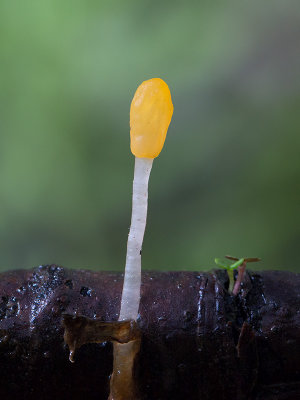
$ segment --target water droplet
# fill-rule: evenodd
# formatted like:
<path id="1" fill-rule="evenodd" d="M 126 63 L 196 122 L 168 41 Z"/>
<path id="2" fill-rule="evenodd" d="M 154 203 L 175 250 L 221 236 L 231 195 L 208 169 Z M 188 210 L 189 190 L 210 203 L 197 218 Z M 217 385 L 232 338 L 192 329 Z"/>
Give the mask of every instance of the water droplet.
<path id="1" fill-rule="evenodd" d="M 73 363 L 75 362 L 74 358 L 75 354 L 75 350 L 70 350 L 69 359 L 70 362 Z"/>

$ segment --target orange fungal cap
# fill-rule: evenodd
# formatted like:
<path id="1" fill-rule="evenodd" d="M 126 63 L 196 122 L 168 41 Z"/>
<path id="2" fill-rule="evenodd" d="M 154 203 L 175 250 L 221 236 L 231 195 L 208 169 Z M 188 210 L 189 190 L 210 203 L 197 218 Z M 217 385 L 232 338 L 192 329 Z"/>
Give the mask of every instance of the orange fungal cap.
<path id="1" fill-rule="evenodd" d="M 173 113 L 173 106 L 171 98 L 171 94 L 168 86 L 161 78 L 153 78 L 142 83 L 136 91 L 131 104 L 130 113 L 130 126 L 131 148 L 132 153 L 137 157 L 142 158 L 149 158 L 153 159 L 159 155 L 163 147 L 168 129 Z"/>

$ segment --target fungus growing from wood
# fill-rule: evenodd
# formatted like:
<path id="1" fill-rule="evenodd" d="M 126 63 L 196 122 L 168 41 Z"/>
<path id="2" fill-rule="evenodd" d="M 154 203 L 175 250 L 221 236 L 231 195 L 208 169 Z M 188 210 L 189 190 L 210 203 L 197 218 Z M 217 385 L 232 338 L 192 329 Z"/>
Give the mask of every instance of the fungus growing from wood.
<path id="1" fill-rule="evenodd" d="M 141 275 L 141 260 L 142 246 L 146 223 L 148 196 L 148 183 L 153 161 L 160 153 L 163 147 L 167 131 L 173 112 L 173 106 L 170 91 L 167 84 L 159 78 L 155 78 L 143 82 L 138 88 L 131 103 L 130 114 L 130 128 L 131 150 L 135 157 L 132 204 L 132 214 L 130 230 L 128 239 L 125 271 L 119 321 L 137 321 L 140 299 Z M 114 341 L 114 349 L 113 372 L 110 383 L 110 393 L 109 400 L 132 400 L 137 398 L 133 376 L 133 368 L 135 359 L 140 347 L 140 337 L 123 344 Z"/>
<path id="2" fill-rule="evenodd" d="M 173 108 L 170 91 L 167 84 L 157 77 L 144 82 L 138 88 L 131 103 L 130 120 L 131 151 L 135 156 L 135 165 L 133 187 L 133 193 L 131 225 L 128 239 L 125 271 L 119 321 L 112 321 L 108 322 L 93 320 L 83 317 L 78 317 L 65 314 L 63 320 L 65 331 L 64 338 L 69 347 L 70 353 L 70 361 L 74 361 L 75 349 L 86 343 L 101 343 L 105 341 L 112 341 L 114 350 L 113 371 L 110 382 L 110 391 L 109 400 L 136 400 L 136 388 L 133 376 L 133 369 L 136 356 L 140 348 L 140 331 L 136 322 L 138 315 L 140 299 L 141 273 L 141 252 L 146 223 L 148 196 L 148 183 L 153 161 L 160 153 L 163 147 L 168 127 L 172 118 Z"/>
<path id="3" fill-rule="evenodd" d="M 133 186 L 131 226 L 128 239 L 125 272 L 119 320 L 137 320 L 140 298 L 141 272 L 141 258 L 142 246 L 146 223 L 147 214 L 148 192 L 148 183 L 153 161 L 153 159 L 159 155 L 163 147 L 167 132 L 173 113 L 173 106 L 170 91 L 167 84 L 161 79 L 157 78 L 153 78 L 142 83 L 138 88 L 131 103 L 130 114 L 130 128 L 131 150 L 135 157 L 135 164 Z"/>

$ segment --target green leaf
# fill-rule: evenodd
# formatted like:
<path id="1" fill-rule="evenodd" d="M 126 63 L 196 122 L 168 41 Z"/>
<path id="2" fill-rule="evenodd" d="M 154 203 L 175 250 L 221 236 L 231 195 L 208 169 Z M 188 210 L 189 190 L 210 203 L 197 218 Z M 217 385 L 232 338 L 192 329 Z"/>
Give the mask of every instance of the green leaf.
<path id="1" fill-rule="evenodd" d="M 228 269 L 230 268 L 230 264 L 226 264 L 222 259 L 216 258 L 215 257 L 215 262 L 217 265 L 218 266 L 223 268 Z"/>
<path id="2" fill-rule="evenodd" d="M 244 258 L 243 258 L 241 259 L 240 259 L 230 266 L 231 271 L 232 270 L 236 268 L 241 265 L 244 261 Z"/>

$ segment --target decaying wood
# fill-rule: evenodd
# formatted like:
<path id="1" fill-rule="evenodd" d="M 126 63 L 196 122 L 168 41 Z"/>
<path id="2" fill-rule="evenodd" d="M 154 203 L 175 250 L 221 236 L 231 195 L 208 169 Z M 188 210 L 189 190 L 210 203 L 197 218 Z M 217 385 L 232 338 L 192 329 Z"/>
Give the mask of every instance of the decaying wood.
<path id="1" fill-rule="evenodd" d="M 286 272 L 274 272 L 248 273 L 237 297 L 230 296 L 226 289 L 228 285 L 226 271 L 214 271 L 210 273 L 182 272 L 147 272 L 143 274 L 142 294 L 138 324 L 141 334 L 141 345 L 134 367 L 134 378 L 138 388 L 139 398 L 147 400 L 180 399 L 267 399 L 293 400 L 300 399 L 300 275 Z M 123 277 L 120 273 L 74 271 L 51 265 L 37 268 L 33 270 L 0 273 L 0 399 L 80 399 L 86 397 L 90 399 L 107 399 L 109 391 L 109 377 L 112 372 L 113 351 L 112 342 L 85 344 L 76 351 L 74 364 L 69 361 L 69 349 L 64 343 L 63 315 L 83 316 L 105 322 L 118 320 Z"/>

